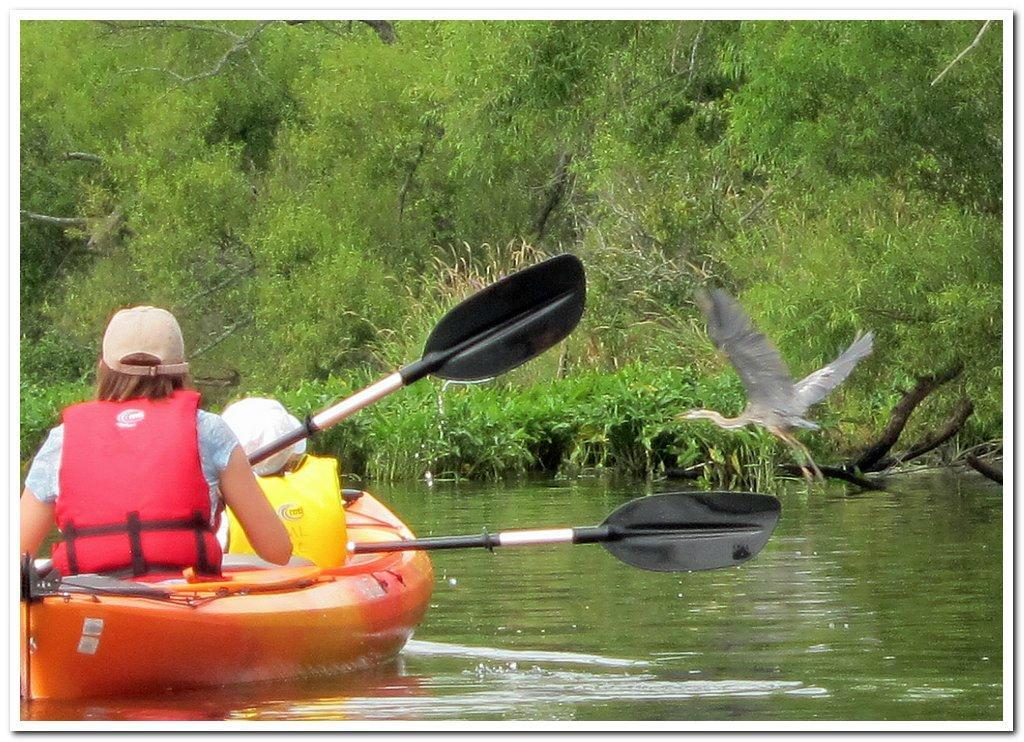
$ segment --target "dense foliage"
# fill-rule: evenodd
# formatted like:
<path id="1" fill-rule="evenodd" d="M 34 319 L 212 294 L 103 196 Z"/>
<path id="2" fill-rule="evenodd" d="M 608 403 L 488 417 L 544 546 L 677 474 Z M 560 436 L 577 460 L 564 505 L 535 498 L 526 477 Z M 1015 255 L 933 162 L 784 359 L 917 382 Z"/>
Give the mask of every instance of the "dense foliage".
<path id="1" fill-rule="evenodd" d="M 735 471 L 760 471 L 776 444 L 760 433 L 732 435 L 672 417 L 689 406 L 716 406 L 733 415 L 743 403 L 739 383 L 708 341 L 691 299 L 693 287 L 709 281 L 734 291 L 799 374 L 831 358 L 861 328 L 877 330 L 876 351 L 818 414 L 827 430 L 806 440 L 829 458 L 867 442 L 913 377 L 960 360 L 965 372 L 915 414 L 908 438 L 935 426 L 965 393 L 976 405 L 961 442 L 1000 437 L 1002 422 L 1002 66 L 999 23 L 935 85 L 930 82 L 978 33 L 977 22 L 685 22 L 398 22 L 384 29 L 359 22 L 150 22 L 30 21 L 21 23 L 21 294 L 22 456 L 29 455 L 63 403 L 87 394 L 102 330 L 113 309 L 136 302 L 167 306 L 182 320 L 198 380 L 212 407 L 247 393 L 279 394 L 300 414 L 417 355 L 430 326 L 449 305 L 487 281 L 551 252 L 572 251 L 583 258 L 589 273 L 588 313 L 565 346 L 491 386 L 446 390 L 425 383 L 348 422 L 321 442 L 372 476 L 420 475 L 424 469 L 473 476 L 606 465 L 639 473 L 736 456 Z"/>

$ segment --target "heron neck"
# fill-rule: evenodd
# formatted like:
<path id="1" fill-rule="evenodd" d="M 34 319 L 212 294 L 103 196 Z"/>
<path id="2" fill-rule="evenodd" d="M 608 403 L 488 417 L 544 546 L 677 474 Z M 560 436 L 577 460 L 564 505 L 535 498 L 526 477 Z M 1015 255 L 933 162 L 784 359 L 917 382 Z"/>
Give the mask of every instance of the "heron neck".
<path id="1" fill-rule="evenodd" d="M 726 417 L 716 412 L 712 411 L 715 421 L 720 427 L 728 429 L 738 429 L 743 427 L 746 425 L 746 421 L 739 416 L 732 418 Z"/>

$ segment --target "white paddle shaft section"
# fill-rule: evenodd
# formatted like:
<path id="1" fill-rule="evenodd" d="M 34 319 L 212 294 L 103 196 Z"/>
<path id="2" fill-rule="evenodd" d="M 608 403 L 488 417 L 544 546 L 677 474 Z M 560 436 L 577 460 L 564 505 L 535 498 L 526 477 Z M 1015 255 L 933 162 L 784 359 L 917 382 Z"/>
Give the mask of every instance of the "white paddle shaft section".
<path id="1" fill-rule="evenodd" d="M 312 417 L 312 423 L 318 429 L 325 429 L 337 423 L 399 389 L 403 386 L 403 380 L 399 372 L 395 372 L 328 408 L 318 413 Z"/>
<path id="2" fill-rule="evenodd" d="M 497 533 L 500 546 L 511 546 L 556 543 L 572 543 L 574 534 L 572 527 L 559 529 L 520 530 Z"/>

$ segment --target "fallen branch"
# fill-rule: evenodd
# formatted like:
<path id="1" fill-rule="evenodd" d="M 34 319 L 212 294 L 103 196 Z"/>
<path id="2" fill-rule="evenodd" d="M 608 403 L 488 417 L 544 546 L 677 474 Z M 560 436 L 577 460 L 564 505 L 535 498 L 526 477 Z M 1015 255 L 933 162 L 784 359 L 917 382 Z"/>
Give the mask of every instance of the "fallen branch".
<path id="1" fill-rule="evenodd" d="M 686 468 L 676 467 L 665 467 L 664 474 L 669 479 L 697 480 L 702 474 L 703 464 L 693 467 Z"/>
<path id="2" fill-rule="evenodd" d="M 879 470 L 878 463 L 889 452 L 900 436 L 912 412 L 923 399 L 937 388 L 959 375 L 963 369 L 963 363 L 958 361 L 950 367 L 935 374 L 919 377 L 914 387 L 904 393 L 893 409 L 891 416 L 878 441 L 864 450 L 852 464 L 851 468 L 866 472 Z"/>
<path id="3" fill-rule="evenodd" d="M 904 452 L 894 457 L 884 457 L 875 464 L 875 470 L 881 470 L 913 460 L 934 449 L 954 436 L 962 427 L 973 411 L 973 402 L 965 396 L 957 403 L 951 416 L 941 428 L 927 435 Z"/>
<path id="4" fill-rule="evenodd" d="M 968 454 L 964 460 L 969 466 L 980 473 L 987 478 L 1000 484 L 1003 483 L 1002 469 L 986 462 L 972 454 Z"/>
<path id="5" fill-rule="evenodd" d="M 984 23 L 975 38 L 970 45 L 958 54 L 936 78 L 932 81 L 930 86 L 934 86 L 948 73 L 950 69 L 962 59 L 965 55 L 978 46 L 981 38 L 988 29 L 992 22 L 989 20 Z"/>
<path id="6" fill-rule="evenodd" d="M 886 488 L 880 483 L 867 477 L 845 465 L 835 466 L 819 465 L 819 469 L 825 477 L 840 479 L 870 491 L 881 491 Z M 780 464 L 779 468 L 787 473 L 799 476 L 804 474 L 798 464 Z"/>

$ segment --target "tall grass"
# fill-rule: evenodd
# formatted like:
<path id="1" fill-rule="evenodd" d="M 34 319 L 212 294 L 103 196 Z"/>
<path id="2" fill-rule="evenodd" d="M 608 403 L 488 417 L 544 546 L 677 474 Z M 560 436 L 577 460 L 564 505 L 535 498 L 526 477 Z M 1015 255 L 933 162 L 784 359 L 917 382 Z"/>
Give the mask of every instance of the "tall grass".
<path id="1" fill-rule="evenodd" d="M 537 473 L 569 476 L 607 470 L 638 477 L 658 476 L 671 467 L 694 471 L 700 484 L 710 487 L 766 487 L 772 478 L 779 446 L 773 438 L 760 431 L 725 432 L 707 423 L 677 421 L 678 413 L 699 405 L 737 410 L 742 404 L 742 390 L 737 380 L 725 375 L 699 378 L 689 369 L 654 370 L 631 364 L 614 373 L 587 372 L 522 387 L 507 382 L 471 385 L 445 385 L 439 382 L 424 382 L 408 388 L 323 434 L 313 448 L 340 457 L 349 473 L 374 479 L 445 478 L 495 479 Z M 348 391 L 351 385 L 335 379 L 278 394 L 288 407 L 298 412 L 316 409 Z"/>

